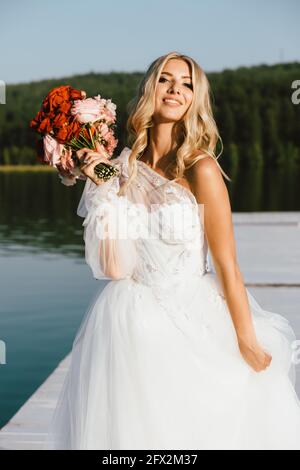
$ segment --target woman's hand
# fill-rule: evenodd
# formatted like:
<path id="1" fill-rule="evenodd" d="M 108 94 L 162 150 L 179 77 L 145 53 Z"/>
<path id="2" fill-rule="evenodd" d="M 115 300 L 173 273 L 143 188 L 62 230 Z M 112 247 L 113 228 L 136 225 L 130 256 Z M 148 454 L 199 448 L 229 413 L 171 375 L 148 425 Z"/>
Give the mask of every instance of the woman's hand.
<path id="1" fill-rule="evenodd" d="M 257 342 L 251 343 L 239 338 L 238 341 L 240 351 L 245 361 L 257 372 L 265 370 L 270 364 L 272 360 L 272 356 L 262 349 L 262 348 Z"/>
<path id="2" fill-rule="evenodd" d="M 82 173 L 91 179 L 95 184 L 99 185 L 105 182 L 103 179 L 97 177 L 94 171 L 95 166 L 101 162 L 106 163 L 111 165 L 108 155 L 98 142 L 95 143 L 97 151 L 94 151 L 88 148 L 83 148 L 77 151 L 76 154 L 80 161 L 79 167 Z"/>

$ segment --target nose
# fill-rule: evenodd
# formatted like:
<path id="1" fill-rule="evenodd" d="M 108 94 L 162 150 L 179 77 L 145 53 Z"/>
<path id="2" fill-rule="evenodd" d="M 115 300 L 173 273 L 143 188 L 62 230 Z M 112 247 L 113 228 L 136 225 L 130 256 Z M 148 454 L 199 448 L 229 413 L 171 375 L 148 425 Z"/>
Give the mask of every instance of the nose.
<path id="1" fill-rule="evenodd" d="M 175 85 L 177 84 L 173 83 L 172 83 L 170 87 L 170 90 L 173 90 L 175 94 L 176 93 L 180 93 L 180 88 Z"/>

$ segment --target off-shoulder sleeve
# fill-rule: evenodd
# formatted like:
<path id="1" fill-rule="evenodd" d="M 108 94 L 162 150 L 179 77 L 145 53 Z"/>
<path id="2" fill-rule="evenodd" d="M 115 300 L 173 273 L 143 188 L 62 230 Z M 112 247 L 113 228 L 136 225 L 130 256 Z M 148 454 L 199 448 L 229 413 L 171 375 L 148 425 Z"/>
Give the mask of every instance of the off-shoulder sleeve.
<path id="1" fill-rule="evenodd" d="M 127 196 L 118 196 L 118 192 L 120 187 L 120 175 L 116 175 L 104 183 L 98 186 L 88 178 L 85 185 L 77 211 L 78 216 L 84 217 L 83 225 L 84 229 L 85 257 L 87 263 L 90 267 L 94 278 L 99 279 L 121 279 L 131 277 L 136 263 L 136 241 L 130 232 L 131 223 L 136 214 L 134 204 L 128 200 Z"/>

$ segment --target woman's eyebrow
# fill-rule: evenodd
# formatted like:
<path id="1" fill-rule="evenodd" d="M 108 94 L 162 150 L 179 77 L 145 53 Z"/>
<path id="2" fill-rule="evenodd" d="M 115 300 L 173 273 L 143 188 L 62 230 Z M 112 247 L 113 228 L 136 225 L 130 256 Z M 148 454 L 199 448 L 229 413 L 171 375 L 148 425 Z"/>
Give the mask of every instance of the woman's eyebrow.
<path id="1" fill-rule="evenodd" d="M 173 76 L 173 74 L 168 72 L 162 72 L 162 74 L 166 74 L 170 76 Z M 191 77 L 189 76 L 183 76 L 180 78 L 187 78 L 191 79 Z"/>

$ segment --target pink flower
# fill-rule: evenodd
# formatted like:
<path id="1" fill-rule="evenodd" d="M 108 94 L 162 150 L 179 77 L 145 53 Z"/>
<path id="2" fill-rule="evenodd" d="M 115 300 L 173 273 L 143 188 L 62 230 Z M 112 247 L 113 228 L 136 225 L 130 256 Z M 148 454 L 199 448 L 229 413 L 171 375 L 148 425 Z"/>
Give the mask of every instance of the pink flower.
<path id="1" fill-rule="evenodd" d="M 76 167 L 71 167 L 70 168 L 71 163 L 74 166 L 74 162 L 70 163 L 69 159 L 70 157 L 70 152 L 72 155 L 72 152 L 68 150 L 62 158 L 60 163 L 56 165 L 56 167 L 58 171 L 58 175 L 64 185 L 69 186 L 76 184 L 76 181 L 78 177 L 78 172 L 76 171 Z M 81 173 L 79 169 L 78 169 L 80 173 Z"/>
<path id="2" fill-rule="evenodd" d="M 64 148 L 63 144 L 58 143 L 51 135 L 47 134 L 43 137 L 44 153 L 44 158 L 45 162 L 48 162 L 50 166 L 56 166 L 56 164 L 60 162 L 60 159 Z"/>
<path id="3" fill-rule="evenodd" d="M 99 94 L 93 98 L 90 98 L 82 100 L 75 100 L 72 108 L 71 112 L 80 123 L 94 122 L 100 119 L 105 120 L 109 124 L 114 123 L 116 118 L 116 105 L 112 103 L 111 99 L 103 99 Z"/>
<path id="4" fill-rule="evenodd" d="M 105 138 L 106 135 L 109 131 L 108 125 L 106 123 L 102 123 L 102 122 L 97 125 L 96 126 L 97 129 L 100 134 L 101 137 L 104 138 Z"/>
<path id="5" fill-rule="evenodd" d="M 88 98 L 84 100 L 75 100 L 73 105 L 71 109 L 71 113 L 75 116 L 75 119 L 81 123 L 94 122 L 100 118 L 103 106 L 101 99 L 95 98 Z"/>
<path id="6" fill-rule="evenodd" d="M 113 116 L 114 120 L 116 117 L 116 110 L 117 106 L 113 103 L 112 103 L 111 99 L 107 99 L 106 101 L 106 105 L 105 105 L 107 109 L 111 116 Z"/>
<path id="7" fill-rule="evenodd" d="M 67 149 L 65 148 L 61 155 L 60 162 L 62 169 L 66 171 L 72 170 L 75 166 L 74 160 L 72 158 L 72 151 L 71 149 Z"/>
<path id="8" fill-rule="evenodd" d="M 107 124 L 111 124 L 115 122 L 115 114 L 110 111 L 110 110 L 105 108 L 104 112 L 103 113 L 103 120 L 104 118 Z"/>
<path id="9" fill-rule="evenodd" d="M 116 148 L 118 141 L 114 136 L 113 131 L 110 129 L 108 133 L 105 135 L 105 139 L 107 143 L 105 146 L 105 150 L 109 153 L 110 156 L 112 156 L 115 148 Z"/>
<path id="10" fill-rule="evenodd" d="M 76 182 L 77 178 L 74 176 L 67 176 L 63 175 L 60 173 L 58 173 L 58 175 L 61 181 L 61 183 L 67 186 L 73 186 L 77 181 Z"/>

